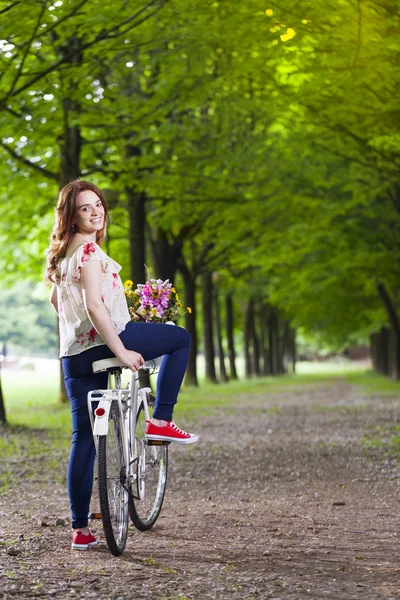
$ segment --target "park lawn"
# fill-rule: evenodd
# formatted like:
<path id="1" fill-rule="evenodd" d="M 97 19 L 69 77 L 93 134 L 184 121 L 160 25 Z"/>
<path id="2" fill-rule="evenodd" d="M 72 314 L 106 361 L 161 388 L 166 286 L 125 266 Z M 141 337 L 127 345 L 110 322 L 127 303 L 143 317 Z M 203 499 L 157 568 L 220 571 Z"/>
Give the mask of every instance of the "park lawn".
<path id="1" fill-rule="evenodd" d="M 14 372 L 3 372 L 2 379 L 8 423 L 13 426 L 67 431 L 69 436 L 71 426 L 69 404 L 59 404 L 58 399 L 58 377 L 56 373 L 47 376 L 33 372 L 22 372 L 18 373 Z M 240 394 L 256 394 L 272 389 L 277 390 L 291 386 L 313 385 L 331 380 L 336 376 L 332 373 L 322 374 L 289 375 L 234 381 L 217 385 L 204 383 L 198 388 L 183 388 L 175 414 L 185 418 L 189 417 L 192 413 L 203 414 L 220 407 L 235 402 L 235 397 Z"/>
<path id="2" fill-rule="evenodd" d="M 237 396 L 245 394 L 254 395 L 271 391 L 277 392 L 293 386 L 298 387 L 328 384 L 338 376 L 345 377 L 349 383 L 359 386 L 367 393 L 400 394 L 400 383 L 364 370 L 357 369 L 353 371 L 337 366 L 335 371 L 330 365 L 325 373 L 320 371 L 320 364 L 317 373 L 302 373 L 295 375 L 286 375 L 274 377 L 264 377 L 247 380 L 242 379 L 216 385 L 202 382 L 200 388 L 182 388 L 175 414 L 177 419 L 192 420 L 192 416 L 204 414 L 234 403 Z M 58 399 L 58 373 L 45 374 L 28 371 L 14 372 L 2 371 L 2 381 L 8 421 L 11 426 L 20 426 L 38 429 L 58 430 L 69 436 L 71 428 L 69 404 L 59 404 Z"/>
<path id="3" fill-rule="evenodd" d="M 9 456 L 20 456 L 25 462 L 29 456 L 31 478 L 38 476 L 43 466 L 53 469 L 55 478 L 63 480 L 65 468 L 58 468 L 67 458 L 71 436 L 71 424 L 69 404 L 59 404 L 58 399 L 58 373 L 50 375 L 32 372 L 2 372 L 2 381 L 9 427 L 3 428 L 0 440 L 0 456 L 5 459 Z M 318 372 L 241 380 L 215 385 L 204 383 L 198 388 L 182 388 L 175 414 L 176 421 L 186 428 L 194 428 L 197 420 L 204 415 L 216 414 L 223 409 L 228 409 L 245 395 L 254 396 L 262 395 L 268 397 L 268 392 L 276 393 L 310 387 L 331 385 L 337 377 L 345 377 L 348 382 L 361 388 L 363 392 L 368 394 L 400 396 L 400 383 L 366 371 L 343 372 L 340 368 L 337 372 L 330 370 L 326 373 Z M 365 447 L 388 445 L 400 447 L 400 433 L 397 426 L 386 432 L 377 431 L 363 439 Z M 0 492 L 6 492 L 13 480 L 13 472 L 7 468 L 6 459 L 0 471 Z"/>
<path id="4" fill-rule="evenodd" d="M 358 386 L 362 389 L 363 393 L 370 395 L 381 395 L 398 396 L 400 400 L 400 382 L 378 374 L 372 371 L 353 371 L 345 374 L 346 379 L 350 384 Z"/>
<path id="5" fill-rule="evenodd" d="M 57 373 L 45 374 L 32 371 L 2 371 L 2 384 L 8 423 L 13 426 L 21 426 L 38 429 L 61 429 L 70 431 L 70 417 L 69 404 L 60 404 L 57 397 L 58 393 L 59 377 Z"/>

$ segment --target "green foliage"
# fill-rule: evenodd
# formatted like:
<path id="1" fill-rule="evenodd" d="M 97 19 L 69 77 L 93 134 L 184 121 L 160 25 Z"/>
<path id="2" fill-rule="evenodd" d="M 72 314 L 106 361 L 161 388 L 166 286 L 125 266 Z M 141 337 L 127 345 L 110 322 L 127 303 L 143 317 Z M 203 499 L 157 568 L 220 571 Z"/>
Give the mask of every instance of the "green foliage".
<path id="1" fill-rule="evenodd" d="M 0 267 L 3 278 L 15 280 L 19 272 L 40 277 L 58 185 L 78 173 L 110 191 L 111 221 L 109 247 L 129 278 L 127 193 L 132 190 L 146 193 L 147 225 L 153 239 L 161 229 L 170 241 L 183 240 L 183 257 L 195 275 L 206 267 L 218 272 L 220 288 L 235 293 L 241 301 L 254 294 L 277 306 L 285 317 L 322 345 L 341 347 L 364 339 L 388 321 L 375 287 L 383 282 L 398 307 L 400 208 L 398 101 L 399 16 L 395 2 L 300 2 L 261 5 L 253 0 L 185 3 L 180 0 L 127 3 L 73 0 L 51 8 L 42 3 L 10 4 L 2 12 L 0 38 L 6 41 L 0 54 L 0 91 L 2 142 L 0 209 L 6 216 L 0 224 Z"/>

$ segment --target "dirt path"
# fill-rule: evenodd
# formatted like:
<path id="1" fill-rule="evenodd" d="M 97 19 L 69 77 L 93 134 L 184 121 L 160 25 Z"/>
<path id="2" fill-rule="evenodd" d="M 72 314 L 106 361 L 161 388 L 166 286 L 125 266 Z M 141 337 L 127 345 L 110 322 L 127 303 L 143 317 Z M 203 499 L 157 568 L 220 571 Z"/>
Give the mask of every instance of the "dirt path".
<path id="1" fill-rule="evenodd" d="M 108 551 L 105 542 L 87 552 L 70 552 L 70 526 L 40 526 L 43 516 L 54 518 L 69 515 L 65 484 L 52 485 L 47 478 L 11 492 L 0 501 L 0 598 L 86 598 L 183 600 L 190 599 L 291 599 L 378 600 L 400 598 L 400 481 L 399 454 L 374 448 L 366 450 L 362 444 L 363 435 L 379 431 L 381 436 L 400 421 L 400 403 L 394 399 L 363 396 L 360 391 L 337 379 L 331 386 L 311 386 L 237 398 L 237 403 L 196 423 L 202 441 L 191 449 L 176 447 L 171 450 L 170 480 L 163 512 L 153 532 L 140 533 L 131 528 L 125 554 L 116 560 Z M 11 544 L 19 552 L 15 557 L 6 553 Z M 61 467 L 65 467 L 66 457 L 62 456 Z M 94 528 L 101 537 L 101 525 Z"/>

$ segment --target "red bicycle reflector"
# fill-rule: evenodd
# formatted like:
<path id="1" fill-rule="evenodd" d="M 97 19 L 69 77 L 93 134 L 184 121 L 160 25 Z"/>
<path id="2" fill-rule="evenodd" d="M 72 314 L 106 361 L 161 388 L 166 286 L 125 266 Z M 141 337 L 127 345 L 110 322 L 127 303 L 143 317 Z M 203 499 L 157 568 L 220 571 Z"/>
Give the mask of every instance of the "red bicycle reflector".
<path id="1" fill-rule="evenodd" d="M 95 409 L 95 415 L 98 417 L 103 417 L 105 414 L 105 409 L 101 407 Z"/>

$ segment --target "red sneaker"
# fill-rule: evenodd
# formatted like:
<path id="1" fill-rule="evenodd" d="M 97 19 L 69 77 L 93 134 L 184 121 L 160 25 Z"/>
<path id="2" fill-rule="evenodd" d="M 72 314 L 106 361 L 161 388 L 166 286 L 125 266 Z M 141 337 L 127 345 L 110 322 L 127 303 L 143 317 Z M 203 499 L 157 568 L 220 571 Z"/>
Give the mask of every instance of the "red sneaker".
<path id="1" fill-rule="evenodd" d="M 190 444 L 198 441 L 198 436 L 193 433 L 188 433 L 182 430 L 172 421 L 167 422 L 166 426 L 158 426 L 146 420 L 147 425 L 146 428 L 146 439 L 153 440 L 168 441 L 183 444 Z"/>
<path id="2" fill-rule="evenodd" d="M 88 535 L 82 534 L 81 530 L 76 530 L 73 534 L 71 548 L 77 550 L 87 550 L 88 548 L 97 544 L 97 540 L 90 531 Z"/>

